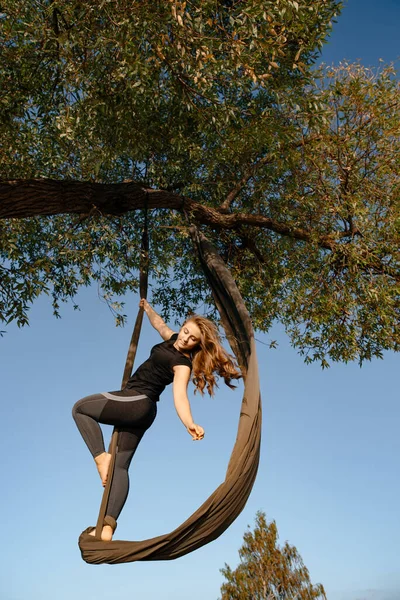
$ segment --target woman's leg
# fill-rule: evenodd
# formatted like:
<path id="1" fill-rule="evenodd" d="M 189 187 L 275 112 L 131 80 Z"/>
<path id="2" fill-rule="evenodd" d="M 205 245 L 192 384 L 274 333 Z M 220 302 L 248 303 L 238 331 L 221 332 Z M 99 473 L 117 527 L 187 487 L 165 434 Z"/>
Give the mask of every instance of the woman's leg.
<path id="1" fill-rule="evenodd" d="M 74 406 L 72 410 L 73 417 L 81 434 L 95 461 L 95 462 L 104 487 L 107 480 L 107 476 L 111 459 L 111 455 L 105 451 L 103 435 L 99 424 L 102 412 L 107 404 L 108 400 L 103 394 L 95 394 L 86 397 L 78 401 Z"/>
<path id="2" fill-rule="evenodd" d="M 99 423 L 117 426 L 119 431 L 118 447 L 113 478 L 108 505 L 107 516 L 117 519 L 125 503 L 129 489 L 129 481 L 128 470 L 133 456 L 143 435 L 153 422 L 157 412 L 157 406 L 155 402 L 142 395 L 128 397 L 107 393 L 84 397 L 73 406 L 73 416 L 81 434 L 97 464 L 100 475 L 105 483 L 108 470 L 110 455 L 105 453 L 103 436 Z M 112 539 L 113 530 L 107 526 L 103 528 L 102 539 L 108 540 Z M 104 478 L 97 462 L 103 460 L 105 455 L 107 459 L 107 468 Z"/>
<path id="3" fill-rule="evenodd" d="M 102 541 L 111 541 L 116 525 L 116 521 L 126 501 L 129 490 L 129 479 L 128 470 L 133 456 L 145 431 L 143 428 L 124 428 L 123 430 L 119 429 L 118 434 L 118 448 L 115 461 L 113 476 L 107 508 L 107 512 L 101 535 Z M 107 520 L 110 521 L 110 516 L 113 526 L 106 524 Z M 90 534 L 95 535 L 95 530 Z"/>
<path id="4" fill-rule="evenodd" d="M 113 478 L 110 493 L 107 510 L 107 514 L 117 520 L 126 501 L 129 490 L 129 477 L 128 470 L 136 450 L 146 430 L 141 428 L 125 428 L 119 429 L 118 440 L 118 450 L 116 455 Z"/>
<path id="5" fill-rule="evenodd" d="M 125 503 L 129 489 L 129 479 L 128 470 L 133 456 L 145 432 L 151 425 L 156 417 L 157 407 L 155 402 L 146 397 L 138 396 L 134 399 L 122 398 L 117 398 L 111 394 L 107 394 L 109 401 L 102 412 L 101 417 L 101 423 L 112 423 L 117 426 L 119 431 L 118 440 L 118 448 L 116 456 L 114 471 L 107 511 L 107 515 L 117 519 Z"/>
<path id="6" fill-rule="evenodd" d="M 89 450 L 94 458 L 105 452 L 104 441 L 102 431 L 99 425 L 101 414 L 107 403 L 108 399 L 102 394 L 95 394 L 83 398 L 74 405 L 72 410 L 72 414 L 78 428 Z"/>

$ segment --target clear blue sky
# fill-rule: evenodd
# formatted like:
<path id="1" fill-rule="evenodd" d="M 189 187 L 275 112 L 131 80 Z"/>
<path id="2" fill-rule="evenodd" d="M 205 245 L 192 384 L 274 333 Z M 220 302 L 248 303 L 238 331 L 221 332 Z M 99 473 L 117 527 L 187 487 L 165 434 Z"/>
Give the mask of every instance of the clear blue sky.
<path id="1" fill-rule="evenodd" d="M 277 351 L 258 344 L 264 412 L 262 455 L 257 483 L 242 514 L 221 538 L 192 554 L 173 562 L 139 563 L 117 566 L 89 566 L 81 560 L 76 538 L 84 528 L 95 522 L 102 491 L 96 470 L 72 420 L 71 407 L 77 399 L 91 393 L 119 388 L 130 333 L 129 329 L 115 329 L 111 314 L 92 288 L 79 295 L 80 313 L 66 305 L 61 320 L 54 320 L 47 298 L 40 299 L 31 310 L 31 327 L 20 330 L 10 325 L 0 344 L 2 395 L 1 434 L 3 453 L 1 508 L 3 541 L 0 568 L 0 600 L 106 600 L 110 598 L 152 600 L 217 600 L 222 580 L 219 570 L 226 563 L 236 567 L 243 534 L 260 508 L 271 518 L 276 520 L 282 543 L 287 540 L 298 548 L 314 582 L 324 583 L 329 600 L 400 600 L 399 533 L 398 507 L 400 494 L 399 473 L 400 452 L 398 384 L 399 356 L 392 353 L 359 369 L 356 364 L 336 365 L 324 372 L 317 365 L 305 366 L 278 328 L 268 336 L 257 336 L 261 342 L 279 339 Z M 193 443 L 175 416 L 170 391 L 165 392 L 160 403 L 158 418 L 141 443 L 131 468 L 131 493 L 119 522 L 118 538 L 141 539 L 169 531 L 190 514 L 222 480 L 235 438 L 241 392 L 221 389 L 215 400 L 193 398 L 195 418 L 208 433 L 202 443 Z M 322 55 L 326 63 L 359 59 L 366 65 L 377 65 L 380 57 L 389 62 L 399 56 L 400 0 L 349 0 Z M 145 323 L 138 359 L 142 361 L 158 338 L 156 333 Z M 128 309 L 134 321 L 138 298 L 131 298 Z"/>

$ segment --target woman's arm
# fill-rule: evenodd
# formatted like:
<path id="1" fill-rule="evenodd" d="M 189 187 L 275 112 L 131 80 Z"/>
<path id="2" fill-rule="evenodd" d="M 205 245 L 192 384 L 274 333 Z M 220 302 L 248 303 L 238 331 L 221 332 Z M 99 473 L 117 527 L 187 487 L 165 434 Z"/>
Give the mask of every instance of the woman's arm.
<path id="1" fill-rule="evenodd" d="M 160 333 L 161 337 L 165 340 L 169 340 L 175 332 L 167 326 L 164 321 L 149 304 L 146 299 L 142 298 L 140 301 L 139 306 L 143 308 L 147 315 L 152 326 Z"/>
<path id="2" fill-rule="evenodd" d="M 189 400 L 187 394 L 187 388 L 190 377 L 190 370 L 189 366 L 179 365 L 174 367 L 173 394 L 175 408 L 180 419 L 194 440 L 201 440 L 204 436 L 204 429 L 200 426 L 194 423 L 191 411 Z"/>

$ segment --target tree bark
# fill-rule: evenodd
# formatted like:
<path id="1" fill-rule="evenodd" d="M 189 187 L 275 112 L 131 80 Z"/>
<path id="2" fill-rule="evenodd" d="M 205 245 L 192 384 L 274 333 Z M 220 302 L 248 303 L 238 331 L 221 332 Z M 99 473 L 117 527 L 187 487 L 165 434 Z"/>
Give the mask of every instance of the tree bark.
<path id="1" fill-rule="evenodd" d="M 0 180 L 0 219 L 21 219 L 38 216 L 47 216 L 63 214 L 77 214 L 81 216 L 90 215 L 97 211 L 104 215 L 122 215 L 131 211 L 142 209 L 146 206 L 150 209 L 164 209 L 185 211 L 195 223 L 223 229 L 240 229 L 243 225 L 272 231 L 280 235 L 307 242 L 311 240 L 314 231 L 299 228 L 277 221 L 261 214 L 243 213 L 227 213 L 225 207 L 218 209 L 203 205 L 185 196 L 166 190 L 151 189 L 135 182 L 127 182 L 112 184 L 46 179 Z M 399 273 L 365 250 L 362 255 L 375 273 L 386 274 L 399 281 Z M 334 235 L 318 235 L 318 247 L 332 251 L 338 248 L 337 238 L 349 237 L 353 235 L 350 231 L 341 231 Z"/>
<path id="2" fill-rule="evenodd" d="M 108 184 L 72 181 L 61 181 L 49 179 L 20 180 L 0 181 L 0 219 L 16 218 L 20 219 L 37 216 L 47 216 L 61 214 L 89 214 L 96 210 L 105 215 L 122 215 L 130 211 L 143 209 L 146 203 L 149 209 L 185 210 L 198 223 L 228 229 L 234 229 L 244 225 L 267 229 L 293 238 L 306 241 L 310 239 L 311 232 L 282 223 L 260 214 L 238 213 L 228 213 L 196 202 L 187 197 L 165 190 L 150 189 L 135 182 Z M 321 246 L 331 250 L 335 241 L 328 236 L 321 236 Z"/>
<path id="3" fill-rule="evenodd" d="M 148 191 L 148 208 L 162 208 L 177 209 L 182 207 L 182 198 L 178 195 L 164 190 L 151 190 L 133 182 L 110 184 L 48 179 L 29 179 L 23 180 L 0 181 L 0 218 L 24 218 L 36 216 L 47 216 L 61 214 L 88 214 L 95 209 L 106 215 L 121 215 L 132 210 L 144 208 L 146 197 Z"/>

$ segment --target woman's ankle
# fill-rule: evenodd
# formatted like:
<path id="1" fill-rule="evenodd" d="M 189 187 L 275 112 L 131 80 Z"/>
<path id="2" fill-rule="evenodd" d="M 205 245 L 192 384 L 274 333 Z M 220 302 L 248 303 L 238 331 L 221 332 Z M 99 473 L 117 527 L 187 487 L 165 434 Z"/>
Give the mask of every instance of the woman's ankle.
<path id="1" fill-rule="evenodd" d="M 109 455 L 109 453 L 105 452 L 105 451 L 95 457 L 94 458 L 96 464 L 102 463 Z"/>

